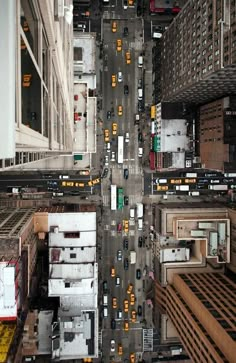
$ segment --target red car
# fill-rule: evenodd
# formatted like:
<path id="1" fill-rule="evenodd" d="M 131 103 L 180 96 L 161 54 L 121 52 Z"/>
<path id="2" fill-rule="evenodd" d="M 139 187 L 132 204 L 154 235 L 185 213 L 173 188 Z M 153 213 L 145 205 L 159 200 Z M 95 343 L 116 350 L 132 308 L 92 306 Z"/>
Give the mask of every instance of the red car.
<path id="1" fill-rule="evenodd" d="M 118 223 L 117 226 L 117 232 L 121 232 L 122 230 L 122 223 Z"/>

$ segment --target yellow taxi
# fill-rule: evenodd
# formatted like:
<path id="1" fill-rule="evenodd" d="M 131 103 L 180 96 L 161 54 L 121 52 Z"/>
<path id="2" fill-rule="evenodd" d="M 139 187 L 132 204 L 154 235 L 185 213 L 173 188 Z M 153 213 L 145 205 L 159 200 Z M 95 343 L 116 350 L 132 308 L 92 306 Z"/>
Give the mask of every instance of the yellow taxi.
<path id="1" fill-rule="evenodd" d="M 183 181 L 187 184 L 196 183 L 196 179 L 186 179 Z"/>
<path id="2" fill-rule="evenodd" d="M 127 294 L 131 294 L 131 293 L 133 289 L 133 284 L 130 283 L 127 288 L 127 292 L 126 290 Z"/>
<path id="3" fill-rule="evenodd" d="M 111 272 L 110 270 L 111 277 L 115 277 L 115 272 L 116 274 L 115 269 L 114 267 L 111 267 Z"/>
<path id="4" fill-rule="evenodd" d="M 116 75 L 113 74 L 111 77 L 112 81 L 112 86 L 113 88 L 116 87 Z"/>
<path id="5" fill-rule="evenodd" d="M 130 295 L 130 305 L 132 305 L 132 307 L 135 303 L 135 296 L 132 292 Z"/>
<path id="6" fill-rule="evenodd" d="M 172 184 L 181 184 L 182 182 L 182 180 L 180 179 L 171 179 L 170 182 Z"/>
<path id="7" fill-rule="evenodd" d="M 80 183 L 76 182 L 75 185 L 77 187 L 84 187 L 86 185 L 84 183 Z"/>
<path id="8" fill-rule="evenodd" d="M 134 353 L 130 353 L 130 363 L 135 363 L 135 354 Z"/>
<path id="9" fill-rule="evenodd" d="M 113 309 L 116 309 L 117 307 L 117 299 L 118 298 L 114 297 L 112 299 L 112 305 Z"/>
<path id="10" fill-rule="evenodd" d="M 116 47 L 117 51 L 121 51 L 122 49 L 122 40 L 121 39 L 117 39 L 116 43 Z"/>
<path id="11" fill-rule="evenodd" d="M 68 182 L 64 181 L 63 183 L 62 181 L 62 186 L 73 187 L 74 186 L 74 182 Z"/>
<path id="12" fill-rule="evenodd" d="M 110 139 L 109 134 L 109 129 L 105 129 L 104 132 L 104 140 L 105 142 L 109 142 Z"/>
<path id="13" fill-rule="evenodd" d="M 118 112 L 118 116 L 122 116 L 123 112 L 123 106 L 122 105 L 118 105 L 117 112 Z"/>
<path id="14" fill-rule="evenodd" d="M 93 185 L 93 181 L 91 180 L 88 181 L 88 186 L 92 187 Z"/>
<path id="15" fill-rule="evenodd" d="M 118 355 L 123 355 L 123 349 L 122 344 L 118 344 Z"/>
<path id="16" fill-rule="evenodd" d="M 96 178 L 98 179 L 95 179 L 91 182 L 93 182 L 93 185 L 99 184 L 100 182 L 100 178 Z"/>
<path id="17" fill-rule="evenodd" d="M 126 298 L 123 303 L 124 307 L 124 312 L 126 312 L 127 313 L 129 309 L 129 302 Z"/>
<path id="18" fill-rule="evenodd" d="M 131 320 L 134 324 L 136 321 L 136 312 L 137 311 L 133 310 L 131 312 Z"/>
<path id="19" fill-rule="evenodd" d="M 129 221 L 127 220 L 123 220 L 123 229 L 125 233 L 128 233 L 129 231 Z"/>
<path id="20" fill-rule="evenodd" d="M 112 31 L 114 34 L 117 30 L 117 23 L 118 22 L 114 21 L 112 23 Z"/>
<path id="21" fill-rule="evenodd" d="M 124 331 L 129 331 L 129 324 L 128 320 L 125 320 L 124 323 Z"/>
<path id="22" fill-rule="evenodd" d="M 168 186 L 157 185 L 157 190 L 160 191 L 167 191 L 168 190 Z"/>
<path id="23" fill-rule="evenodd" d="M 130 51 L 128 51 L 125 53 L 126 63 L 127 64 L 131 64 L 131 55 Z"/>
<path id="24" fill-rule="evenodd" d="M 113 123 L 112 126 L 112 135 L 117 135 L 117 123 Z"/>

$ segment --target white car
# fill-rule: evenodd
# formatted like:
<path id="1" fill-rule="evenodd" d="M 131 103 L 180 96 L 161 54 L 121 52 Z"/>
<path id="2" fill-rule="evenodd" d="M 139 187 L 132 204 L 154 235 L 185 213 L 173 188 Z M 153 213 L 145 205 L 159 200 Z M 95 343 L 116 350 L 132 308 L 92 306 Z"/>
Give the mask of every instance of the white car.
<path id="1" fill-rule="evenodd" d="M 123 251 L 119 250 L 117 252 L 117 259 L 118 261 L 122 261 L 122 252 Z"/>
<path id="2" fill-rule="evenodd" d="M 109 158 L 106 154 L 105 158 L 105 162 L 104 165 L 107 166 L 109 165 Z"/>
<path id="3" fill-rule="evenodd" d="M 120 283 L 121 281 L 119 276 L 116 276 L 115 280 L 115 284 L 116 286 L 120 286 Z"/>
<path id="4" fill-rule="evenodd" d="M 125 135 L 125 142 L 128 143 L 129 141 L 129 135 L 128 131 Z"/>
<path id="5" fill-rule="evenodd" d="M 111 340 L 111 352 L 115 352 L 115 340 Z"/>
<path id="6" fill-rule="evenodd" d="M 118 80 L 119 83 L 123 81 L 123 77 L 122 72 L 118 72 L 118 78 L 117 76 Z"/>
<path id="7" fill-rule="evenodd" d="M 114 151 L 112 151 L 111 156 L 111 161 L 115 161 L 115 157 L 116 155 Z"/>
<path id="8" fill-rule="evenodd" d="M 109 152 L 111 151 L 111 146 L 109 141 L 107 144 L 106 142 L 106 151 Z"/>
<path id="9" fill-rule="evenodd" d="M 59 175 L 59 179 L 69 179 L 69 176 L 67 175 Z"/>

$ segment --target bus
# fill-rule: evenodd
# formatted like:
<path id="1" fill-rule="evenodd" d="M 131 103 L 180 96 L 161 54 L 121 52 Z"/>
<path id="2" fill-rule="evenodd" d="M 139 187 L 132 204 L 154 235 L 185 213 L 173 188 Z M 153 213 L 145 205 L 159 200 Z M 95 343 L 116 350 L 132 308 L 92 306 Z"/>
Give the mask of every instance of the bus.
<path id="1" fill-rule="evenodd" d="M 122 136 L 118 136 L 118 164 L 124 163 L 123 162 L 123 153 L 124 141 L 124 137 Z"/>
<path id="2" fill-rule="evenodd" d="M 115 185 L 111 185 L 111 210 L 116 210 L 117 208 L 117 186 Z"/>
<path id="3" fill-rule="evenodd" d="M 117 208 L 119 209 L 123 209 L 124 203 L 124 199 L 123 188 L 118 188 L 117 191 Z"/>

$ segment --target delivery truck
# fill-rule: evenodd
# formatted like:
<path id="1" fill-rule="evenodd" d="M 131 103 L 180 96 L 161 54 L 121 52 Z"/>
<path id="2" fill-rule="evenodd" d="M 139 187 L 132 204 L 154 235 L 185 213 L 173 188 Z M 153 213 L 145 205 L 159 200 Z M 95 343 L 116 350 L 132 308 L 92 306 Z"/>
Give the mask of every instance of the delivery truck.
<path id="1" fill-rule="evenodd" d="M 134 251 L 130 251 L 130 264 L 135 264 L 136 262 L 136 252 Z"/>
<path id="2" fill-rule="evenodd" d="M 137 210 L 136 208 L 137 215 L 137 218 L 143 218 L 143 204 L 141 203 L 136 203 Z"/>

